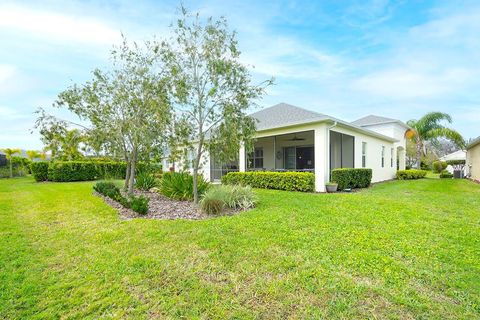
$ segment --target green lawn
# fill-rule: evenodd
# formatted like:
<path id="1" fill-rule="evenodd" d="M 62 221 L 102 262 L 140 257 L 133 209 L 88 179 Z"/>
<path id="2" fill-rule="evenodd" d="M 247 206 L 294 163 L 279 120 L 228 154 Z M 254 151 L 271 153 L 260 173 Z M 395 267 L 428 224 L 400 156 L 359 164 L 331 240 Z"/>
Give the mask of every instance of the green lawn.
<path id="1" fill-rule="evenodd" d="M 257 209 L 232 217 L 224 217 L 201 221 L 119 220 L 116 212 L 92 194 L 91 183 L 34 183 L 31 177 L 0 181 L 0 318 L 180 318 L 380 318 L 471 319 L 480 317 L 480 186 L 467 181 L 432 179 L 384 183 L 359 193 L 345 194 L 312 194 L 259 190 L 260 202 Z"/>

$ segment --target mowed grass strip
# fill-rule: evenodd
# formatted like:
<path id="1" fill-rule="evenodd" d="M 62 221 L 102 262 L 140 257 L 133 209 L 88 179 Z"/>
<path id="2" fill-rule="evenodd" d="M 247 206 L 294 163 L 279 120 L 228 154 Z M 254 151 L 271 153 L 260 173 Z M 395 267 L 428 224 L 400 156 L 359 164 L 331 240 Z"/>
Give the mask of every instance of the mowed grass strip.
<path id="1" fill-rule="evenodd" d="M 116 212 L 92 193 L 92 183 L 35 183 L 31 177 L 0 181 L 0 318 L 217 318 L 405 318 L 470 319 L 480 317 L 480 186 L 464 180 L 427 179 L 415 181 L 398 181 L 379 184 L 367 190 L 349 194 L 312 194 L 266 190 L 256 190 L 260 198 L 259 207 L 232 217 L 222 217 L 199 221 L 120 220 Z"/>

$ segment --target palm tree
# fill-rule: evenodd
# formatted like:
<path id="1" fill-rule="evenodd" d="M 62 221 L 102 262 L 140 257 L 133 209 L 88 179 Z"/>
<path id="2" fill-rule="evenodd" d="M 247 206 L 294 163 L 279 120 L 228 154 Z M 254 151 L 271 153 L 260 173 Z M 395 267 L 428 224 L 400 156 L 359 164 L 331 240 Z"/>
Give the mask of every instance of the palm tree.
<path id="1" fill-rule="evenodd" d="M 40 157 L 40 155 L 38 151 L 34 150 L 29 150 L 27 151 L 26 152 L 27 156 L 32 162 L 35 159 Z"/>
<path id="2" fill-rule="evenodd" d="M 80 144 L 84 141 L 84 137 L 81 132 L 81 131 L 77 129 L 67 130 L 65 134 L 62 138 L 61 146 L 62 152 L 62 157 L 68 160 L 75 160 L 83 157 L 80 151 L 79 152 Z"/>
<path id="3" fill-rule="evenodd" d="M 7 160 L 9 160 L 9 172 L 10 178 L 13 178 L 13 172 L 12 161 L 12 157 L 13 155 L 21 152 L 21 150 L 19 149 L 15 149 L 7 148 L 2 150 L 6 155 Z"/>
<path id="4" fill-rule="evenodd" d="M 442 112 L 429 112 L 421 118 L 417 120 L 414 119 L 407 122 L 411 129 L 407 130 L 405 134 L 406 138 L 410 139 L 416 144 L 416 164 L 417 168 L 420 168 L 421 160 L 422 156 L 426 155 L 427 151 L 425 146 L 428 141 L 434 145 L 439 138 L 444 138 L 453 142 L 460 148 L 465 148 L 465 142 L 461 134 L 453 129 L 444 126 L 441 122 L 445 121 L 452 124 L 452 119 L 450 115 Z"/>

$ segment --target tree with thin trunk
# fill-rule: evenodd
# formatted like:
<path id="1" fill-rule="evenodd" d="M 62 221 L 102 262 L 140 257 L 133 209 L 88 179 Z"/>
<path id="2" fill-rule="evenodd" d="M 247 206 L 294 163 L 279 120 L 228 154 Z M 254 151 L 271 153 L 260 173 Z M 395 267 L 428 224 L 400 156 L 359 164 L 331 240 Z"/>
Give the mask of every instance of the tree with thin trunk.
<path id="1" fill-rule="evenodd" d="M 240 53 L 235 32 L 229 32 L 225 17 L 214 21 L 211 17 L 203 23 L 198 14 L 190 15 L 185 8 L 181 6 L 181 14 L 173 28 L 174 37 L 160 44 L 160 52 L 169 75 L 170 92 L 174 106 L 176 119 L 175 124 L 175 132 L 180 134 L 175 146 L 170 146 L 170 150 L 173 154 L 178 147 L 188 151 L 187 164 L 193 171 L 194 202 L 198 204 L 198 174 L 203 165 L 206 151 L 215 149 L 218 157 L 224 159 L 238 157 L 238 151 L 241 143 L 246 143 L 248 149 L 255 130 L 255 121 L 245 113 L 260 98 L 265 94 L 265 89 L 273 80 L 266 81 L 254 86 L 248 68 L 240 62 Z"/>
<path id="2" fill-rule="evenodd" d="M 16 148 L 7 148 L 2 150 L 6 155 L 6 157 L 9 162 L 9 174 L 10 178 L 13 178 L 13 166 L 12 161 L 13 155 L 22 153 L 21 152 L 21 150 Z"/>
<path id="3" fill-rule="evenodd" d="M 167 97 L 162 65 L 158 55 L 158 45 L 146 42 L 143 48 L 136 43 L 129 44 L 124 37 L 122 44 L 112 50 L 111 56 L 113 64 L 111 70 L 104 71 L 97 69 L 93 71 L 93 79 L 85 84 L 73 86 L 59 94 L 55 106 L 61 108 L 65 107 L 76 115 L 81 120 L 83 131 L 86 136 L 85 142 L 98 151 L 102 151 L 110 155 L 120 154 L 127 163 L 125 188 L 131 195 L 133 192 L 138 160 L 149 157 L 155 150 L 160 150 L 165 136 L 165 128 L 170 118 L 170 105 Z"/>
<path id="4" fill-rule="evenodd" d="M 429 112 L 421 118 L 417 120 L 410 120 L 406 123 L 412 128 L 406 131 L 405 136 L 410 139 L 415 143 L 416 157 L 416 167 L 420 170 L 422 156 L 427 155 L 427 142 L 434 144 L 438 142 L 438 139 L 443 138 L 451 141 L 456 144 L 460 148 L 465 148 L 465 143 L 463 137 L 456 131 L 443 125 L 442 122 L 452 123 L 452 119 L 450 115 L 442 112 Z"/>

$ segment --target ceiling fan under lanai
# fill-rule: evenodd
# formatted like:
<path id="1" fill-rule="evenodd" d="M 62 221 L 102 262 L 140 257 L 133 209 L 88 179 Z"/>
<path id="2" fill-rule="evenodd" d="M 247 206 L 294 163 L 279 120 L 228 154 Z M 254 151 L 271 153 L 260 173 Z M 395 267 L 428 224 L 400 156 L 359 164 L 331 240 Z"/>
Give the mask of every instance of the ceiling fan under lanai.
<path id="1" fill-rule="evenodd" d="M 302 141 L 306 139 L 304 138 L 300 138 L 296 136 L 296 133 L 293 138 L 289 139 L 286 140 L 291 141 Z"/>

